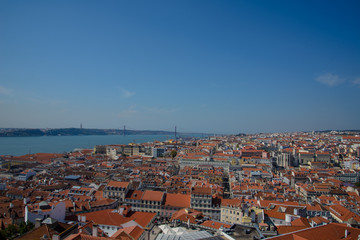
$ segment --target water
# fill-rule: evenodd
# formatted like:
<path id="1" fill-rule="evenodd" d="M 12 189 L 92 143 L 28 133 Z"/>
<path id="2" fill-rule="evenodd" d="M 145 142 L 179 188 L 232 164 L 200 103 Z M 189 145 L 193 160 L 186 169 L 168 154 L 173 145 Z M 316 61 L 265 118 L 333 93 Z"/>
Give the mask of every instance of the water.
<path id="1" fill-rule="evenodd" d="M 168 135 L 128 135 L 124 136 L 120 135 L 92 135 L 88 136 L 52 136 L 30 137 L 0 137 L 0 155 L 8 155 L 19 156 L 31 153 L 61 153 L 73 151 L 76 148 L 92 148 L 96 145 L 121 144 L 127 144 L 131 142 L 140 143 L 157 141 L 164 141 L 168 139 L 173 139 L 174 136 Z"/>

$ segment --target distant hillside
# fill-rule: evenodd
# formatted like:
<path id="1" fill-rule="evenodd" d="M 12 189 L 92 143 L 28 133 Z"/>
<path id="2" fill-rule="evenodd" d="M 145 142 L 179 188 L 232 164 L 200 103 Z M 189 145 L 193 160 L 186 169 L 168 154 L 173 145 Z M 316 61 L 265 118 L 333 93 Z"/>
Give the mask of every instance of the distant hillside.
<path id="1" fill-rule="evenodd" d="M 244 133 L 240 133 L 234 136 L 236 136 L 243 137 L 247 135 L 247 134 Z"/>
<path id="2" fill-rule="evenodd" d="M 329 133 L 334 131 L 340 133 L 351 133 L 355 134 L 360 133 L 360 130 L 359 129 L 355 130 L 355 129 L 353 130 L 325 130 L 313 131 L 316 133 Z"/>
<path id="3" fill-rule="evenodd" d="M 62 128 L 58 129 L 0 129 L 0 137 L 13 137 L 36 136 L 69 136 L 90 135 L 123 135 L 123 130 L 113 129 L 94 129 L 72 128 Z M 170 135 L 174 133 L 172 132 L 164 131 L 142 130 L 125 130 L 125 135 Z"/>

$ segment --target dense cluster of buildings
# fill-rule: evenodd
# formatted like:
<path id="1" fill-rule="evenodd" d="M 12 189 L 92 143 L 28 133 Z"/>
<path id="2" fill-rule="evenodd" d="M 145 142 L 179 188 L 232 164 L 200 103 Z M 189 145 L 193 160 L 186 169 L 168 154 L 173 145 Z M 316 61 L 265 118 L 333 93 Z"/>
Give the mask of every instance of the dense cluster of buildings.
<path id="1" fill-rule="evenodd" d="M 360 198 L 359 194 L 360 180 L 360 137 L 355 133 L 323 132 L 317 133 L 262 134 L 250 135 L 211 137 L 205 139 L 175 140 L 138 144 L 97 146 L 93 148 L 62 154 L 39 153 L 20 156 L 0 156 L 0 228 L 5 231 L 10 225 L 19 225 L 23 222 L 32 222 L 35 228 L 25 233 L 17 233 L 17 239 L 180 239 L 315 239 L 360 239 Z"/>

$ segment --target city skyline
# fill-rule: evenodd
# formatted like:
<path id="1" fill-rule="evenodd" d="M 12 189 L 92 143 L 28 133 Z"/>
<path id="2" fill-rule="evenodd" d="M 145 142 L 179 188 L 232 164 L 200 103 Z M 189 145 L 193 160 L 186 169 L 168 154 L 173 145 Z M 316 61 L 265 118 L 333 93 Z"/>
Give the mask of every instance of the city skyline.
<path id="1" fill-rule="evenodd" d="M 240 133 L 359 129 L 360 51 L 360 34 L 357 28 L 360 18 L 357 12 L 360 4 L 356 1 L 341 2 L 337 1 L 300 2 L 274 1 L 270 2 L 250 1 L 177 1 L 131 2 L 69 1 L 1 1 L 0 6 L 0 128 L 55 128 L 78 127 L 82 123 L 85 128 L 121 128 L 124 124 L 130 129 L 167 130 L 177 126 L 181 132 Z"/>

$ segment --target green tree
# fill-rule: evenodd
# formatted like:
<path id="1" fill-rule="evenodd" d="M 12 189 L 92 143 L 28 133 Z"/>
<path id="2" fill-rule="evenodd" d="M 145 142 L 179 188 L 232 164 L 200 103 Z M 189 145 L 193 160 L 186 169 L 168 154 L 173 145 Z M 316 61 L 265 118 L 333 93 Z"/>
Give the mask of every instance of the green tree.
<path id="1" fill-rule="evenodd" d="M 170 154 L 172 158 L 175 158 L 176 154 L 177 156 L 177 151 L 176 150 L 172 150 Z"/>
<path id="2" fill-rule="evenodd" d="M 18 233 L 18 227 L 15 225 L 11 224 L 3 231 L 5 231 L 5 235 L 6 239 L 13 239 Z"/>
<path id="3" fill-rule="evenodd" d="M 20 226 L 14 225 L 10 225 L 0 233 L 0 240 L 5 239 L 12 239 L 18 236 L 18 235 L 22 235 L 31 230 L 36 226 L 31 222 L 29 221 L 27 222 L 22 222 L 18 225 Z"/>
<path id="4" fill-rule="evenodd" d="M 20 235 L 21 235 L 33 229 L 34 228 L 34 224 L 32 222 L 28 221 L 29 222 L 24 223 L 26 222 L 21 222 L 19 226 L 19 231 Z"/>
<path id="5" fill-rule="evenodd" d="M 26 227 L 27 231 L 28 231 L 32 230 L 35 226 L 32 222 L 28 221 L 26 223 Z"/>
<path id="6" fill-rule="evenodd" d="M 25 222 L 21 222 L 19 226 L 19 231 L 20 235 L 21 235 L 27 232 L 27 226 Z"/>

